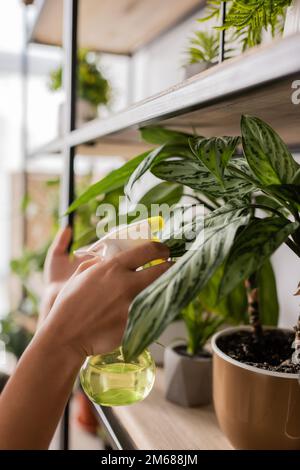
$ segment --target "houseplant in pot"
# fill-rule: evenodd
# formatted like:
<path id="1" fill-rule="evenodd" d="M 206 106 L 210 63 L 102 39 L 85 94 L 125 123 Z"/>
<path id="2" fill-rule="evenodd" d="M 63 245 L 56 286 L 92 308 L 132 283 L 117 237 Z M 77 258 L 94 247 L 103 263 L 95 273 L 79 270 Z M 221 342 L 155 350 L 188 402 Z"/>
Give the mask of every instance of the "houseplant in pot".
<path id="1" fill-rule="evenodd" d="M 101 105 L 107 106 L 109 104 L 111 97 L 111 88 L 100 67 L 99 62 L 96 56 L 85 49 L 80 49 L 78 52 L 77 75 L 77 94 L 78 98 L 77 105 L 77 121 L 76 126 L 79 127 L 86 122 L 96 118 L 98 107 Z M 50 90 L 55 91 L 61 90 L 63 86 L 63 68 L 61 66 L 51 72 L 49 86 Z M 62 104 L 59 111 L 59 134 L 63 134 L 64 110 L 64 104 Z"/>
<path id="2" fill-rule="evenodd" d="M 205 348 L 206 342 L 223 321 L 219 318 L 204 312 L 200 301 L 197 298 L 184 309 L 182 313 L 188 332 L 188 341 L 186 345 L 183 341 L 178 341 L 174 344 L 168 346 L 165 350 L 165 356 L 164 361 L 166 389 L 165 394 L 167 399 L 182 406 L 189 406 L 206 405 L 210 403 L 212 399 L 212 354 Z"/>
<path id="3" fill-rule="evenodd" d="M 185 66 L 185 74 L 186 78 L 189 78 L 196 74 L 201 72 L 209 68 L 218 63 L 219 49 L 219 35 L 215 32 L 195 31 L 189 40 L 189 46 L 186 54 L 187 56 L 187 63 Z"/>
<path id="4" fill-rule="evenodd" d="M 216 27 L 217 30 L 224 30 L 233 33 L 233 38 L 241 45 L 241 49 L 244 51 L 261 43 L 265 34 L 270 33 L 272 37 L 279 37 L 283 32 L 285 19 L 288 9 L 294 1 L 292 0 L 225 0 L 227 7 L 227 13 L 224 25 Z M 207 13 L 205 17 L 198 20 L 200 22 L 204 22 L 214 17 L 220 19 L 221 6 L 224 0 L 210 0 L 207 6 Z"/>
<path id="5" fill-rule="evenodd" d="M 296 256 L 300 257 L 299 222 L 299 197 L 300 173 L 299 166 L 275 131 L 267 124 L 255 117 L 243 116 L 241 123 L 242 140 L 238 137 L 219 137 L 207 138 L 179 133 L 164 129 L 147 128 L 142 131 L 143 137 L 159 147 L 152 151 L 137 157 L 90 188 L 71 206 L 70 211 L 96 195 L 121 185 L 129 197 L 136 181 L 148 171 L 165 181 L 183 185 L 192 189 L 195 203 L 204 205 L 207 211 L 200 216 L 196 215 L 188 222 L 168 233 L 161 231 L 160 240 L 169 246 L 172 257 L 177 259 L 176 263 L 160 278 L 136 297 L 130 308 L 129 319 L 123 342 L 123 352 L 128 362 L 135 357 L 157 338 L 170 322 L 203 291 L 218 270 L 223 265 L 223 272 L 219 287 L 220 299 L 227 295 L 241 282 L 246 281 L 249 295 L 252 322 L 259 336 L 258 320 L 259 310 L 267 314 L 272 305 L 265 282 L 270 282 L 270 267 L 263 269 L 269 258 L 282 243 L 288 245 Z M 262 367 L 258 356 L 248 365 L 234 359 L 222 351 L 223 356 L 227 356 L 219 367 L 217 375 L 221 377 L 225 362 L 262 379 L 260 386 L 253 387 L 246 377 L 243 381 L 249 387 L 235 394 L 235 401 L 225 402 L 228 416 L 237 432 L 234 436 L 225 425 L 219 410 L 219 398 L 215 393 L 215 405 L 221 426 L 236 448 L 300 448 L 299 432 L 300 420 L 290 423 L 288 430 L 274 424 L 273 417 L 280 415 L 287 425 L 287 409 L 300 410 L 298 382 L 299 364 L 292 364 L 293 351 L 292 331 L 261 329 L 261 339 L 249 331 L 248 345 L 255 345 L 254 349 L 268 350 L 268 356 L 277 357 L 276 364 L 270 363 Z M 261 400 L 265 404 L 271 404 L 270 408 L 257 408 L 256 416 L 245 401 L 250 398 L 251 403 Z M 223 396 L 230 396 L 232 380 L 228 379 L 219 386 Z M 251 410 L 251 419 L 240 418 L 234 413 L 233 406 L 238 410 Z M 276 405 L 271 398 L 278 395 L 278 389 L 284 395 Z M 242 330 L 238 330 L 233 343 L 240 344 Z M 262 423 L 260 427 L 251 428 L 256 424 L 255 416 Z M 238 146 L 242 142 L 242 153 L 238 152 Z M 251 440 L 254 433 L 257 437 L 255 443 Z M 236 435 L 242 439 L 236 441 Z M 265 324 L 269 323 L 266 316 Z"/>

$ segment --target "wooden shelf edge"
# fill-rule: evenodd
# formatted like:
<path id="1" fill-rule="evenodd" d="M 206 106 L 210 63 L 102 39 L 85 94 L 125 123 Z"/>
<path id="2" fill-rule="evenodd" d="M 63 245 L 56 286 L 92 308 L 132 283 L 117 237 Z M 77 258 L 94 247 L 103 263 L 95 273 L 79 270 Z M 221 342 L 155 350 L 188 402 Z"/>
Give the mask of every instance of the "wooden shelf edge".
<path id="1" fill-rule="evenodd" d="M 130 130 L 136 130 L 140 127 L 157 122 L 161 122 L 177 116 L 183 116 L 196 110 L 200 110 L 216 103 L 220 103 L 250 93 L 255 89 L 266 87 L 288 77 L 295 77 L 300 75 L 300 33 L 277 41 L 268 45 L 255 48 L 239 57 L 227 61 L 147 99 L 137 103 L 131 107 L 105 119 L 97 119 L 66 135 L 63 141 L 59 139 L 34 152 L 33 155 L 43 150 L 55 151 L 65 143 L 69 146 L 76 146 L 96 141 L 108 136 L 117 142 L 122 134 Z"/>

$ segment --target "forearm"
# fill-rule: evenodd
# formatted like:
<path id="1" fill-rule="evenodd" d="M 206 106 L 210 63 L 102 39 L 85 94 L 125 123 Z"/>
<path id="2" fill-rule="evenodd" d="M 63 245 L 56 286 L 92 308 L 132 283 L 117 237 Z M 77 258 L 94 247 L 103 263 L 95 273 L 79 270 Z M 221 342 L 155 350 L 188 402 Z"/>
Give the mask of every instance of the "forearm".
<path id="1" fill-rule="evenodd" d="M 83 360 L 80 356 L 55 340 L 45 327 L 34 339 L 23 355 L 13 376 L 9 381 L 0 397 L 0 449 L 46 449 L 49 445 L 63 411 L 65 405 L 72 390 L 73 384 Z"/>

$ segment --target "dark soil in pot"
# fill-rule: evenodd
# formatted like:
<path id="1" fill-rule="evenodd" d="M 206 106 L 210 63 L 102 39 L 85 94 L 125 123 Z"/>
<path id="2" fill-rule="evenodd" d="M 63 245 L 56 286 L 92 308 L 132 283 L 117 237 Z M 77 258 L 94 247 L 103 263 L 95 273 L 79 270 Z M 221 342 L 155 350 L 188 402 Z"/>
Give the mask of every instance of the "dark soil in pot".
<path id="1" fill-rule="evenodd" d="M 203 350 L 199 350 L 197 354 L 193 355 L 190 355 L 187 351 L 187 349 L 185 345 L 179 345 L 173 348 L 178 354 L 190 358 L 210 358 L 213 356 L 207 351 Z"/>
<path id="2" fill-rule="evenodd" d="M 292 346 L 295 336 L 292 332 L 274 329 L 275 330 L 267 330 L 258 338 L 250 331 L 239 331 L 226 335 L 220 337 L 217 342 L 218 347 L 226 354 L 233 359 L 251 366 L 270 371 L 285 373 L 300 373 L 300 364 L 294 364 L 290 361 L 294 350 Z"/>

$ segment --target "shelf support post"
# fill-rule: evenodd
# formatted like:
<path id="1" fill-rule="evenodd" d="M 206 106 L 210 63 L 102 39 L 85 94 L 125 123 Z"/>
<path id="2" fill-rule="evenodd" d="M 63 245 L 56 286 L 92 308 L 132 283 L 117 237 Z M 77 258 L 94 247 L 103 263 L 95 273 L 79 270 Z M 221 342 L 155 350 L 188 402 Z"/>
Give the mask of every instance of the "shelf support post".
<path id="1" fill-rule="evenodd" d="M 226 36 L 226 32 L 225 30 L 221 30 L 220 33 L 220 38 L 219 57 L 219 62 L 221 63 L 225 60 L 225 56 Z M 227 5 L 225 1 L 223 1 L 220 7 L 221 9 L 221 26 L 225 25 L 227 9 Z"/>
<path id="2" fill-rule="evenodd" d="M 75 147 L 71 146 L 67 143 L 67 138 L 68 133 L 74 130 L 76 125 L 76 86 L 77 64 L 77 41 L 78 19 L 78 0 L 64 0 L 63 23 L 63 28 L 64 34 L 63 38 L 64 58 L 63 79 L 65 94 L 65 104 L 64 153 L 64 165 L 61 184 L 61 204 L 60 206 L 61 214 L 65 214 L 68 207 L 74 199 L 75 186 L 74 173 Z M 69 403 L 68 401 L 62 419 L 60 433 L 60 448 L 66 450 L 69 448 Z M 62 217 L 62 226 L 73 226 L 73 214 Z"/>

